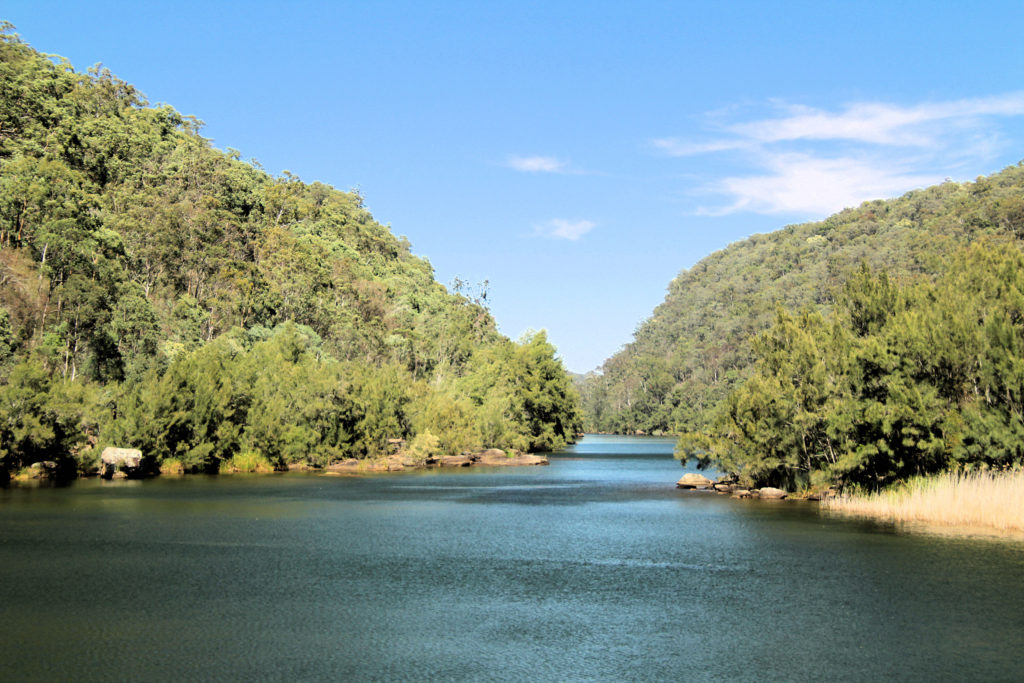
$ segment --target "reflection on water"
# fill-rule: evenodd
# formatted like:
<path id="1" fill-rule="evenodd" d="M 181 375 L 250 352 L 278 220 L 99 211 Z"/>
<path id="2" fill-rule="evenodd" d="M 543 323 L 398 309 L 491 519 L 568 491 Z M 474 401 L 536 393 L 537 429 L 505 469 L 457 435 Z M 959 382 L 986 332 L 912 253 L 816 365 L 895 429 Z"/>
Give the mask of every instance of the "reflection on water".
<path id="1" fill-rule="evenodd" d="M 688 494 L 673 487 L 681 472 L 668 439 L 589 436 L 544 467 L 443 470 L 344 478 L 300 474 L 115 482 L 82 481 L 66 489 L 0 490 L 0 602 L 4 610 L 0 651 L 6 678 L 114 679 L 605 680 L 1013 679 L 1018 676 L 1024 633 L 1024 545 L 886 533 L 872 524 L 824 518 L 811 504 L 736 500 L 709 494 Z"/>

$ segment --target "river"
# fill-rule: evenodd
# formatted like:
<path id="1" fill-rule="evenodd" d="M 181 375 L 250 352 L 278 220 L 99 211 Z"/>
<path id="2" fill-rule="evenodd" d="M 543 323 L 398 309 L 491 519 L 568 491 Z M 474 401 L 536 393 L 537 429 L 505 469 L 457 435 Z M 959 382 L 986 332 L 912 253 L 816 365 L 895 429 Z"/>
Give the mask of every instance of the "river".
<path id="1" fill-rule="evenodd" d="M 672 442 L 666 439 L 591 436 L 551 458 L 550 467 L 424 471 L 349 478 L 303 474 L 167 478 L 139 481 L 82 480 L 63 488 L 0 489 L 0 659 L 4 680 L 610 680 L 1020 680 L 1024 663 L 1024 543 L 903 534 L 874 524 L 824 518 L 812 504 L 745 500 L 676 490 L 673 483 L 683 472 L 671 456 Z"/>

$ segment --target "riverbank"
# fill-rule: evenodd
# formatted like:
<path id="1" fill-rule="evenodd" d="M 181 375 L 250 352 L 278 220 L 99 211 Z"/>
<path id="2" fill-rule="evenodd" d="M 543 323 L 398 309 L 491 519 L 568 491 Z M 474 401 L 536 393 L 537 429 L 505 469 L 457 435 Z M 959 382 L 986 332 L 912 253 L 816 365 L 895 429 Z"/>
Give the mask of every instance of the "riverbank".
<path id="1" fill-rule="evenodd" d="M 422 457 L 418 458 L 402 452 L 381 458 L 349 459 L 321 467 L 305 463 L 290 463 L 285 470 L 275 469 L 266 459 L 237 457 L 223 463 L 219 471 L 219 475 L 246 474 L 264 474 L 288 472 L 307 472 L 333 476 L 370 474 L 441 468 L 542 466 L 550 464 L 547 456 L 515 451 L 508 453 L 500 449 L 487 449 L 482 451 L 451 455 Z M 56 463 L 47 461 L 33 464 L 5 480 L 0 481 L 0 485 L 13 484 L 37 484 L 41 482 L 64 482 L 76 479 L 100 476 L 101 470 L 86 474 L 76 473 L 72 475 L 58 469 Z M 103 478 L 136 479 L 160 476 L 184 476 L 188 474 L 178 460 L 163 462 L 157 472 L 138 467 L 122 467 L 109 470 L 109 474 Z"/>
<path id="2" fill-rule="evenodd" d="M 550 464 L 547 456 L 515 452 L 511 454 L 499 449 L 488 449 L 480 452 L 453 455 L 419 458 L 399 453 L 382 459 L 368 460 L 351 459 L 330 465 L 322 470 L 324 474 L 332 475 L 372 473 L 438 468 L 534 466 Z M 310 471 L 318 471 L 307 466 L 292 468 Z"/>
<path id="3" fill-rule="evenodd" d="M 695 473 L 687 473 L 677 483 L 677 488 L 698 492 L 728 494 L 735 498 L 752 498 L 819 502 L 823 513 L 831 515 L 872 520 L 901 527 L 908 530 L 963 536 L 979 535 L 1024 537 L 1024 470 L 1011 472 L 948 473 L 918 478 L 876 493 L 838 494 L 830 490 L 822 494 L 794 495 L 780 489 L 767 487 L 759 489 L 742 487 L 729 477 L 713 480 Z"/>
<path id="4" fill-rule="evenodd" d="M 1006 472 L 950 473 L 913 479 L 898 487 L 872 494 L 844 494 L 823 500 L 821 504 L 822 510 L 835 515 L 873 519 L 905 527 L 960 534 L 1011 535 L 1024 535 L 1024 471 Z"/>

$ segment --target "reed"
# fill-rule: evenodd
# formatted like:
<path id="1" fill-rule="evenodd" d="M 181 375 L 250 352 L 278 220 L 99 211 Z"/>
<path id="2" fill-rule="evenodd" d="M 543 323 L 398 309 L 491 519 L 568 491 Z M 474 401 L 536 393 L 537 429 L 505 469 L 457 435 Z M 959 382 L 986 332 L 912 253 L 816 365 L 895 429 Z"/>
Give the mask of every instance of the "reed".
<path id="1" fill-rule="evenodd" d="M 822 501 L 822 508 L 831 513 L 871 518 L 898 524 L 917 525 L 993 533 L 1018 534 L 1024 532 L 1024 470 L 1002 472 L 975 472 L 965 473 L 951 472 L 940 475 L 915 478 L 897 487 L 871 494 L 845 494 Z"/>

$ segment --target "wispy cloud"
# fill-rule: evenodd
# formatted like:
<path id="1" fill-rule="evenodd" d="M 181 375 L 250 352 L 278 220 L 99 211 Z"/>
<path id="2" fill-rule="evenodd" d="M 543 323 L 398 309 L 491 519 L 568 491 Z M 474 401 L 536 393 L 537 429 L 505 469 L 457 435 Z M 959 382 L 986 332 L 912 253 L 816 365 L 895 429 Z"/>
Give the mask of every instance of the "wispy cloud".
<path id="1" fill-rule="evenodd" d="M 673 157 L 732 154 L 753 171 L 746 175 L 730 175 L 708 182 L 701 190 L 726 198 L 722 206 L 701 209 L 702 213 L 721 214 L 739 212 L 826 214 L 871 199 L 893 196 L 916 187 L 938 182 L 955 168 L 982 161 L 993 154 L 1000 138 L 998 119 L 1024 116 L 1024 91 L 991 97 L 924 103 L 907 106 L 874 102 L 854 103 L 835 111 L 790 104 L 775 104 L 779 114 L 746 121 L 714 121 L 709 139 L 660 138 L 652 141 L 653 147 Z"/>
<path id="2" fill-rule="evenodd" d="M 826 215 L 845 207 L 855 206 L 870 198 L 883 198 L 913 188 L 940 182 L 943 176 L 920 174 L 898 168 L 886 168 L 875 159 L 837 158 L 819 158 L 804 154 L 771 155 L 765 160 L 766 172 L 760 175 L 727 177 L 708 186 L 707 191 L 732 198 L 732 203 L 712 209 L 704 208 L 697 211 L 704 214 L 720 215 L 744 211 L 760 213 L 808 213 Z"/>
<path id="3" fill-rule="evenodd" d="M 575 241 L 594 228 L 596 224 L 587 220 L 577 220 L 553 219 L 536 226 L 536 231 L 540 234 L 550 237 Z"/>
<path id="4" fill-rule="evenodd" d="M 555 157 L 545 156 L 517 156 L 513 155 L 508 157 L 507 164 L 510 168 L 520 171 L 538 173 L 563 173 L 567 172 L 567 163 Z"/>

